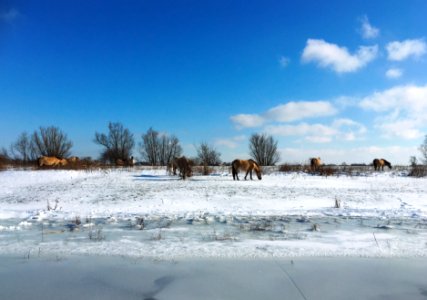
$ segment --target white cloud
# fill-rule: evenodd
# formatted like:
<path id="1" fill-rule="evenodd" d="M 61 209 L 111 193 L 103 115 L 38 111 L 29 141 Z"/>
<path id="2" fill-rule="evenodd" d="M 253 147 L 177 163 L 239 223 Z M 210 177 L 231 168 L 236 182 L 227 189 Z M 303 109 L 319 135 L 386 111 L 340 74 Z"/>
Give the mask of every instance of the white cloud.
<path id="1" fill-rule="evenodd" d="M 280 56 L 279 63 L 282 68 L 286 68 L 289 64 L 290 63 L 290 59 L 287 57 L 282 56 L 281 58 Z"/>
<path id="2" fill-rule="evenodd" d="M 338 133 L 334 128 L 320 124 L 312 124 L 302 123 L 295 125 L 271 125 L 266 127 L 264 130 L 270 134 L 282 136 L 303 136 L 314 137 L 314 136 L 321 137 L 319 136 L 326 137 L 330 137 Z"/>
<path id="3" fill-rule="evenodd" d="M 13 8 L 7 11 L 3 12 L 0 12 L 0 21 L 10 22 L 14 20 L 20 16 L 20 15 L 19 11 Z"/>
<path id="4" fill-rule="evenodd" d="M 234 122 L 238 128 L 248 128 L 257 127 L 261 126 L 264 122 L 264 118 L 258 115 L 254 114 L 239 114 L 231 117 L 232 122 Z"/>
<path id="5" fill-rule="evenodd" d="M 399 86 L 380 92 L 375 92 L 373 95 L 363 98 L 360 104 L 362 108 L 373 110 L 378 112 L 385 111 L 390 111 L 396 109 L 402 110 L 417 115 L 420 113 L 424 114 L 427 113 L 427 85 L 422 86 L 410 85 L 406 85 L 404 86 Z"/>
<path id="6" fill-rule="evenodd" d="M 332 127 L 339 131 L 339 136 L 338 134 L 337 139 L 345 141 L 352 141 L 357 140 L 362 138 L 367 131 L 366 127 L 362 124 L 346 118 L 341 118 L 343 119 L 337 119 L 332 123 Z"/>
<path id="7" fill-rule="evenodd" d="M 413 39 L 411 40 L 406 40 L 402 42 L 396 41 L 387 44 L 386 49 L 388 53 L 388 59 L 394 61 L 401 61 L 411 57 L 419 58 L 427 52 L 427 45 L 423 39 Z"/>
<path id="8" fill-rule="evenodd" d="M 366 131 L 366 127 L 359 123 L 349 119 L 335 119 L 331 125 L 302 123 L 295 125 L 271 125 L 266 127 L 264 130 L 270 134 L 281 136 L 296 136 L 301 137 L 306 141 L 314 143 L 328 143 L 334 140 L 347 141 L 352 141 L 361 138 Z"/>
<path id="9" fill-rule="evenodd" d="M 215 144 L 215 145 L 220 146 L 224 146 L 228 148 L 234 149 L 241 145 L 243 141 L 244 141 L 248 138 L 244 135 L 239 135 L 241 136 L 237 136 L 230 138 L 216 139 Z"/>
<path id="10" fill-rule="evenodd" d="M 269 122 L 290 122 L 310 118 L 329 116 L 335 115 L 337 111 L 331 103 L 326 101 L 293 101 L 274 107 L 262 114 L 239 114 L 231 117 L 232 122 L 235 123 L 236 127 L 240 129 L 243 128 L 248 128 L 259 127 Z"/>
<path id="11" fill-rule="evenodd" d="M 335 98 L 333 102 L 339 107 L 343 109 L 347 108 L 348 107 L 355 106 L 359 103 L 360 99 L 361 98 L 346 96 L 341 96 L 339 97 Z"/>
<path id="12" fill-rule="evenodd" d="M 265 113 L 264 117 L 272 121 L 285 122 L 289 122 L 303 119 L 308 118 L 328 116 L 335 115 L 337 111 L 330 102 L 324 101 L 302 101 L 296 102 L 292 101 L 282 105 L 277 106 L 269 110 Z"/>
<path id="13" fill-rule="evenodd" d="M 401 69 L 395 68 L 391 68 L 387 70 L 385 75 L 387 76 L 385 77 L 392 79 L 396 79 L 401 77 L 403 73 Z"/>
<path id="14" fill-rule="evenodd" d="M 360 19 L 361 23 L 361 33 L 363 38 L 366 39 L 371 39 L 376 38 L 379 34 L 380 30 L 377 28 L 371 25 L 367 17 L 368 16 L 364 16 Z"/>
<path id="15" fill-rule="evenodd" d="M 417 120 L 403 119 L 401 120 L 397 120 L 393 122 L 380 122 L 375 126 L 382 131 L 385 137 L 396 137 L 406 139 L 417 139 L 423 137 L 423 132 L 419 128 L 419 123 Z"/>
<path id="16" fill-rule="evenodd" d="M 360 46 L 355 54 L 350 54 L 346 47 L 338 47 L 338 45 L 329 43 L 323 40 L 313 39 L 308 39 L 302 55 L 302 61 L 306 63 L 311 62 L 317 62 L 320 67 L 329 68 L 338 73 L 354 72 L 363 67 L 371 61 L 376 58 L 378 51 L 378 46 Z"/>
<path id="17" fill-rule="evenodd" d="M 408 139 L 415 139 L 422 136 L 422 131 L 425 131 L 427 122 L 427 85 L 421 86 L 408 85 L 404 86 L 398 86 L 381 92 L 377 92 L 361 100 L 360 105 L 363 109 L 374 111 L 382 114 L 375 119 L 375 127 L 380 130 L 385 137 L 396 137 Z"/>

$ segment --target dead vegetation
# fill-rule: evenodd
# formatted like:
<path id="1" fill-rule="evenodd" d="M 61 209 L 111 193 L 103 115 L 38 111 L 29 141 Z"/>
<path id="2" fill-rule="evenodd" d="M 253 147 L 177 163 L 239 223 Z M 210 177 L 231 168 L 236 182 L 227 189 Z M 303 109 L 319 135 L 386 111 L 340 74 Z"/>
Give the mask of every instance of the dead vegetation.
<path id="1" fill-rule="evenodd" d="M 412 165 L 410 170 L 408 176 L 417 177 L 426 177 L 427 175 L 427 166 L 425 165 Z"/>

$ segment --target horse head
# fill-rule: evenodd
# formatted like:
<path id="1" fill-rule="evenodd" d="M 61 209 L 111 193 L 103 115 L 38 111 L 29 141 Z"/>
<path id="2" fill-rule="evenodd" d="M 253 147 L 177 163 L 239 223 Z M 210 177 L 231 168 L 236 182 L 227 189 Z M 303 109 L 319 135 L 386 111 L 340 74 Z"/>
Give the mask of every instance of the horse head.
<path id="1" fill-rule="evenodd" d="M 385 167 L 386 166 L 390 168 L 388 169 L 392 169 L 391 163 L 388 161 L 384 159 L 383 159 Z"/>
<path id="2" fill-rule="evenodd" d="M 259 180 L 263 179 L 262 178 L 262 174 L 261 169 L 257 162 L 256 162 L 252 160 L 251 160 L 253 164 L 253 169 L 254 169 Z"/>

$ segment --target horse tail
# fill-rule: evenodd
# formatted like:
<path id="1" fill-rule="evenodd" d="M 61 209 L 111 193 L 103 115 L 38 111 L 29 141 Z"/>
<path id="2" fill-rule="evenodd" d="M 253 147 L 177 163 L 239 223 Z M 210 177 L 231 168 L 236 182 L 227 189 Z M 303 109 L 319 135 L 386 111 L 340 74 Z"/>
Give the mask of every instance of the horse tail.
<path id="1" fill-rule="evenodd" d="M 233 161 L 232 164 L 232 170 L 233 180 L 235 180 L 238 175 L 237 176 L 237 172 L 238 174 L 236 166 L 237 162 L 237 159 Z"/>

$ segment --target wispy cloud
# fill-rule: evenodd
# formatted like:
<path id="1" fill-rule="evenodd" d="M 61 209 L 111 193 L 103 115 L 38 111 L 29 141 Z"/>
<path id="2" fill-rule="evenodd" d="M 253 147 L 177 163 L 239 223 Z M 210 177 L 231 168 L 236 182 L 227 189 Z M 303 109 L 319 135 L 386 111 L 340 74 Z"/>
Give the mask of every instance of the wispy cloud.
<path id="1" fill-rule="evenodd" d="M 332 127 L 321 124 L 312 124 L 303 123 L 295 125 L 273 125 L 265 127 L 265 131 L 271 134 L 279 136 L 292 136 L 303 137 L 307 141 L 318 143 L 326 143 L 332 141 L 332 137 L 337 134 L 337 131 Z"/>
<path id="2" fill-rule="evenodd" d="M 263 117 L 259 115 L 253 114 L 239 114 L 231 117 L 232 122 L 235 123 L 236 127 L 241 129 L 242 128 L 247 128 L 258 127 L 263 125 L 265 121 Z"/>
<path id="3" fill-rule="evenodd" d="M 410 57 L 418 58 L 424 55 L 427 51 L 427 47 L 426 42 L 422 39 L 409 39 L 401 42 L 397 41 L 391 42 L 387 44 L 386 49 L 388 53 L 388 59 L 394 61 L 401 61 L 406 59 Z"/>
<path id="4" fill-rule="evenodd" d="M 281 56 L 279 60 L 279 63 L 282 68 L 286 68 L 289 64 L 290 63 L 290 59 L 288 57 L 282 56 Z"/>
<path id="5" fill-rule="evenodd" d="M 296 102 L 292 101 L 285 104 L 274 107 L 266 112 L 263 117 L 268 120 L 282 122 L 289 122 L 309 118 L 328 116 L 334 115 L 338 112 L 331 103 L 326 101 L 302 101 Z"/>
<path id="6" fill-rule="evenodd" d="M 395 68 L 391 68 L 387 70 L 385 75 L 387 76 L 385 77 L 392 79 L 396 79 L 401 77 L 403 73 L 401 69 Z"/>
<path id="7" fill-rule="evenodd" d="M 407 139 L 414 139 L 422 137 L 427 127 L 427 85 L 421 86 L 409 85 L 399 86 L 380 92 L 376 92 L 362 99 L 360 105 L 363 109 L 377 112 L 379 115 L 375 120 L 375 127 L 386 137 L 397 137 Z"/>
<path id="8" fill-rule="evenodd" d="M 9 22 L 11 22 L 20 16 L 20 15 L 19 11 L 13 8 L 10 9 L 6 11 L 0 11 L 0 21 Z"/>
<path id="9" fill-rule="evenodd" d="M 371 25 L 369 21 L 367 16 L 366 15 L 360 18 L 361 25 L 361 29 L 360 30 L 361 34 L 364 39 L 371 39 L 375 38 L 379 35 L 380 31 L 379 29 Z"/>
<path id="10" fill-rule="evenodd" d="M 266 112 L 262 114 L 239 114 L 231 117 L 232 122 L 236 125 L 237 128 L 242 128 L 259 127 L 270 122 L 290 122 L 304 119 L 336 115 L 337 111 L 336 109 L 329 101 L 300 101 L 298 102 L 292 101 L 285 104 L 279 105 L 270 109 Z"/>
<path id="11" fill-rule="evenodd" d="M 325 68 L 329 68 L 338 73 L 354 72 L 365 66 L 371 61 L 376 58 L 378 51 L 378 45 L 370 46 L 360 46 L 355 54 L 350 54 L 347 48 L 338 46 L 338 45 L 330 43 L 320 39 L 308 39 L 302 55 L 302 61 L 305 63 L 314 62 L 318 64 L 318 66 Z"/>
<path id="12" fill-rule="evenodd" d="M 302 123 L 294 125 L 271 125 L 266 127 L 265 131 L 278 136 L 296 136 L 301 137 L 306 141 L 314 143 L 328 143 L 334 140 L 345 141 L 353 141 L 362 138 L 367 131 L 365 126 L 350 119 L 343 118 L 334 120 L 331 124 L 327 125 L 323 124 L 312 124 Z"/>
<path id="13" fill-rule="evenodd" d="M 224 146 L 228 148 L 235 149 L 245 141 L 247 140 L 247 137 L 244 135 L 241 135 L 230 138 L 220 138 L 215 140 L 215 145 L 220 146 Z"/>

